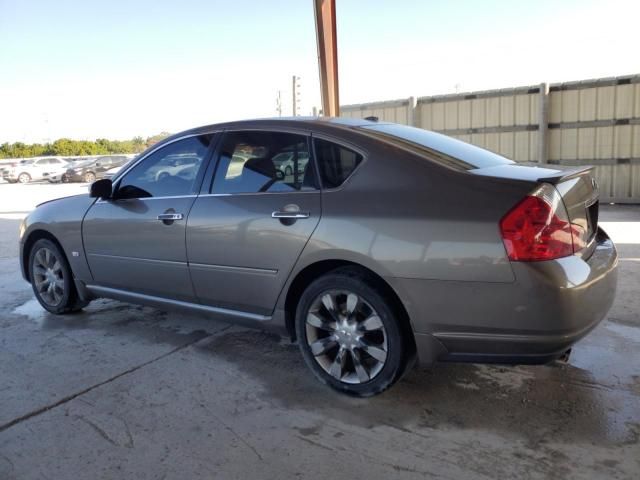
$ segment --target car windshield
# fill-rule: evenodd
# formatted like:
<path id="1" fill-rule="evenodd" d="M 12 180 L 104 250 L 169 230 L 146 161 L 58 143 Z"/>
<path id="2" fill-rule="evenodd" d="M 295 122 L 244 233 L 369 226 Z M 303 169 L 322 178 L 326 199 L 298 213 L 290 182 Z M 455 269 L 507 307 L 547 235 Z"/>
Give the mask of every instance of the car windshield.
<path id="1" fill-rule="evenodd" d="M 493 152 L 484 149 L 450 137 L 445 135 L 418 128 L 395 124 L 380 124 L 359 127 L 362 129 L 384 138 L 385 140 L 419 149 L 425 150 L 433 155 L 433 159 L 452 168 L 463 170 L 479 169 L 494 166 L 514 163 L 513 161 Z"/>

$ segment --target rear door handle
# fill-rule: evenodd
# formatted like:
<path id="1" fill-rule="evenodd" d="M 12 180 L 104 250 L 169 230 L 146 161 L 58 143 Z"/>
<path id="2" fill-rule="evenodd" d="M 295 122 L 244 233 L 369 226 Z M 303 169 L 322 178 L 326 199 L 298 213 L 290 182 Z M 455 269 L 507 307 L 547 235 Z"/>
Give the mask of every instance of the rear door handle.
<path id="1" fill-rule="evenodd" d="M 161 214 L 157 216 L 157 220 L 162 221 L 172 221 L 181 220 L 184 218 L 182 213 L 164 213 L 166 214 Z"/>
<path id="2" fill-rule="evenodd" d="M 305 219 L 310 217 L 310 212 L 302 212 L 280 211 L 273 211 L 271 217 L 279 219 Z"/>

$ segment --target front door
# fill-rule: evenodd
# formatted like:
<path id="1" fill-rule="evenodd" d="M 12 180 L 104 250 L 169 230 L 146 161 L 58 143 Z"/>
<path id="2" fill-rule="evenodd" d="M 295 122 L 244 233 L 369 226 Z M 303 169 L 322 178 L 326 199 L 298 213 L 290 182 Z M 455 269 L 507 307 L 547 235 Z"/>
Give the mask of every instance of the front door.
<path id="1" fill-rule="evenodd" d="M 313 162 L 309 161 L 308 136 L 299 134 L 259 131 L 226 133 L 219 150 L 216 174 L 207 194 L 197 198 L 189 217 L 187 229 L 187 251 L 192 278 L 196 294 L 201 303 L 216 307 L 264 315 L 271 314 L 279 294 L 296 261 L 318 223 L 321 213 L 321 202 Z M 285 156 L 288 162 L 279 162 Z"/>
<path id="2" fill-rule="evenodd" d="M 200 185 L 212 138 L 210 135 L 192 136 L 169 143 L 147 156 L 129 170 L 115 183 L 113 199 L 107 200 L 98 200 L 89 210 L 83 223 L 83 236 L 86 256 L 96 285 L 182 301 L 195 301 L 187 264 L 185 241 L 186 221 Z M 189 158 L 189 168 L 175 169 L 170 168 L 177 160 Z"/>

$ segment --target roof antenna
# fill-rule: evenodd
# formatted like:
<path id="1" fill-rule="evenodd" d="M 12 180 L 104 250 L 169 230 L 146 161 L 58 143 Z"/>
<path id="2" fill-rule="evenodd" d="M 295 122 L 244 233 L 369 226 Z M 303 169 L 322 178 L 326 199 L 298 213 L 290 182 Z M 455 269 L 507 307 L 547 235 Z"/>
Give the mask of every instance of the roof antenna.
<path id="1" fill-rule="evenodd" d="M 376 116 L 369 116 L 364 118 L 364 120 L 366 120 L 374 122 L 378 122 L 379 118 Z"/>

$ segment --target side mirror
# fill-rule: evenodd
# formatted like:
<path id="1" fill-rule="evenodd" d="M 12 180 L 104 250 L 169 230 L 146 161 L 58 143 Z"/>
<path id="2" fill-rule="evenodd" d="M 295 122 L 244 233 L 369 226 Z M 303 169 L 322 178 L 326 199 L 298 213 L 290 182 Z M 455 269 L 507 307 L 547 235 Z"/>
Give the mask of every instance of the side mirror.
<path id="1" fill-rule="evenodd" d="M 112 194 L 112 181 L 109 179 L 101 179 L 91 184 L 90 189 L 90 198 L 102 198 L 106 199 L 111 198 Z"/>

